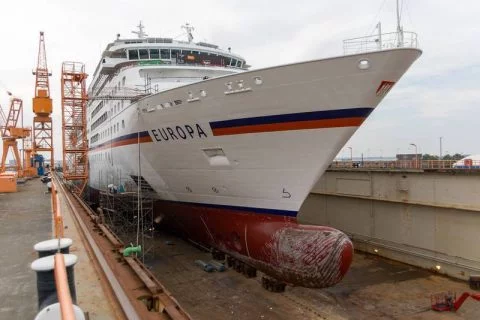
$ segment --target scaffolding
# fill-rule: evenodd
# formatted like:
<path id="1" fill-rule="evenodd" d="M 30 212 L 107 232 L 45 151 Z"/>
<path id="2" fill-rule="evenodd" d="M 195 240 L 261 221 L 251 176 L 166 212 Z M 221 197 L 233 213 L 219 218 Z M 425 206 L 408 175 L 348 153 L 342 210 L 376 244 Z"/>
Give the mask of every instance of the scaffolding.
<path id="1" fill-rule="evenodd" d="M 146 258 L 148 261 L 154 257 L 154 237 L 155 227 L 153 205 L 154 200 L 150 197 L 148 193 L 126 192 L 118 193 L 110 191 L 100 191 L 100 214 L 104 224 L 108 225 L 111 230 L 126 244 L 141 245 L 142 249 L 141 257 L 143 264 Z"/>
<path id="2" fill-rule="evenodd" d="M 80 196 L 83 192 L 88 180 L 88 144 L 86 126 L 86 106 L 87 102 L 86 85 L 87 74 L 85 73 L 84 64 L 76 62 L 63 62 L 62 66 L 61 81 L 62 103 L 63 163 L 63 175 L 66 180 L 72 180 L 77 182 L 73 184 L 75 193 Z"/>

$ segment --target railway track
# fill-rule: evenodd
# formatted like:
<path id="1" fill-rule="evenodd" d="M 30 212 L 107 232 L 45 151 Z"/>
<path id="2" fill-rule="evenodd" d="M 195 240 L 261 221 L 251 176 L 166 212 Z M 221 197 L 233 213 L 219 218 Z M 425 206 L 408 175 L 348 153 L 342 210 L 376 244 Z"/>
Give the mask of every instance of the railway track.
<path id="1" fill-rule="evenodd" d="M 101 284 L 107 294 L 114 309 L 117 319 L 169 319 L 178 320 L 191 319 L 187 312 L 183 310 L 175 298 L 136 257 L 124 257 L 123 252 L 125 245 L 106 225 L 102 224 L 99 218 L 87 204 L 77 196 L 70 192 L 59 176 L 53 175 L 62 199 L 71 210 L 75 223 L 80 231 L 83 242 L 99 276 Z"/>

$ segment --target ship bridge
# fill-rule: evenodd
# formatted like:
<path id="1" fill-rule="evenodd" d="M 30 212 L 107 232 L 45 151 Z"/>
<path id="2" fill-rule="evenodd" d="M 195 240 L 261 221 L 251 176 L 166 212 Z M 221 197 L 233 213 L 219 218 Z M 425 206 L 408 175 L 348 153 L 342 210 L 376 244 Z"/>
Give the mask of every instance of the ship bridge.
<path id="1" fill-rule="evenodd" d="M 181 41 L 170 38 L 156 37 L 148 37 L 144 31 L 144 27 L 141 23 L 138 27 L 139 31 L 131 31 L 137 34 L 138 38 L 121 39 L 119 34 L 114 42 L 108 44 L 96 69 L 94 75 L 94 81 L 103 74 L 110 74 L 118 72 L 121 69 L 137 66 L 165 66 L 188 67 L 225 68 L 232 71 L 232 72 L 246 70 L 250 67 L 242 57 L 231 52 L 231 49 L 223 50 L 217 45 L 205 42 L 193 42 L 192 27 L 187 24 L 182 27 L 186 29 L 188 41 Z"/>

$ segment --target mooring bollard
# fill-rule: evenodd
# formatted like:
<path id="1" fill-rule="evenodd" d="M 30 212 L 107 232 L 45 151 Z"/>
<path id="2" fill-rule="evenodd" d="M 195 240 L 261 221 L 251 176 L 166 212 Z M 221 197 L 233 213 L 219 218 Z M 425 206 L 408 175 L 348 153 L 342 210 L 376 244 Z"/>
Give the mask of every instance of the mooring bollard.
<path id="1" fill-rule="evenodd" d="M 48 256 L 36 259 L 31 265 L 31 269 L 37 273 L 37 283 L 38 301 L 39 311 L 50 305 L 58 302 L 58 298 L 55 285 L 54 266 L 54 255 L 50 255 Z M 73 304 L 76 304 L 76 293 L 74 277 L 74 266 L 78 259 L 76 255 L 70 254 L 65 254 L 64 257 L 69 289 Z"/>
<path id="2" fill-rule="evenodd" d="M 69 254 L 69 249 L 73 242 L 72 239 L 66 238 L 62 238 L 60 239 L 53 239 L 40 242 L 34 245 L 34 250 L 38 252 L 38 257 L 40 258 L 55 254 L 55 253 L 59 252 L 63 254 Z"/>
<path id="3" fill-rule="evenodd" d="M 45 320 L 62 319 L 61 316 L 61 310 L 60 303 L 55 303 L 53 304 L 48 306 L 42 309 L 36 316 L 34 320 Z M 75 320 L 84 320 L 86 319 L 84 314 L 80 307 L 73 305 Z"/>

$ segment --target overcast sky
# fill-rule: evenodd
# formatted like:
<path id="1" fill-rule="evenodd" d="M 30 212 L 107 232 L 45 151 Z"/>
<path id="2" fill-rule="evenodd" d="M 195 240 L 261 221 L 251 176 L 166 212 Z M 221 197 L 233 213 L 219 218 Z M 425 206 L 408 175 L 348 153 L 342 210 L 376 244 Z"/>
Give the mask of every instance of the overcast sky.
<path id="1" fill-rule="evenodd" d="M 371 34 L 377 22 L 381 20 L 383 32 L 395 31 L 395 0 L 353 0 L 239 1 L 154 1 L 30 0 L 26 1 L 3 1 L 0 17 L 0 35 L 2 42 L 0 65 L 0 85 L 24 100 L 25 123 L 30 125 L 32 120 L 31 99 L 34 93 L 34 77 L 31 72 L 36 63 L 39 30 L 45 31 L 48 65 L 53 75 L 50 79 L 54 110 L 56 158 L 61 159 L 60 70 L 62 61 L 80 61 L 86 63 L 87 73 L 92 74 L 105 47 L 119 33 L 124 37 L 135 36 L 129 32 L 142 20 L 150 36 L 178 37 L 182 35 L 181 25 L 188 22 L 195 27 L 194 40 L 214 43 L 223 48 L 231 47 L 233 51 L 244 57 L 253 68 L 257 68 L 342 54 L 342 39 Z M 479 154 L 478 131 L 480 115 L 479 101 L 480 57 L 480 1 L 411 0 L 404 3 L 402 13 L 403 29 L 417 32 L 423 54 L 347 144 L 353 148 L 354 156 L 392 156 L 396 153 L 414 152 L 409 143 L 416 143 L 422 153 L 439 153 L 439 137 L 443 136 L 443 152 Z M 8 97 L 0 91 L 0 103 L 5 111 L 8 107 Z M 339 154 L 347 155 L 346 147 Z"/>

